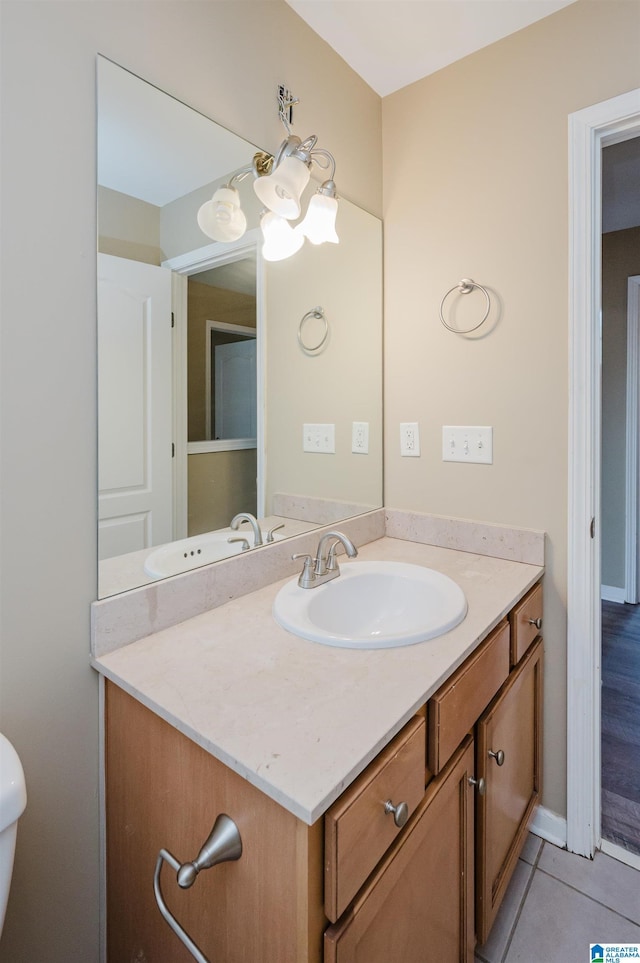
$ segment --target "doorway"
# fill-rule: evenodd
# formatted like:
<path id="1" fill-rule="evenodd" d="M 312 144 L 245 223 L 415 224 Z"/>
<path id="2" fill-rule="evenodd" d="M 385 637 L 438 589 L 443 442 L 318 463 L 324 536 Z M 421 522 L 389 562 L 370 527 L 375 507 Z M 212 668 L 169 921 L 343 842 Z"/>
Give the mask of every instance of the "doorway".
<path id="1" fill-rule="evenodd" d="M 640 859 L 640 607 L 638 603 L 638 489 L 640 334 L 638 295 L 640 265 L 640 136 L 602 148 L 602 374 L 601 533 L 602 606 L 601 791 L 601 833 L 604 844 L 613 844 Z"/>
<path id="2" fill-rule="evenodd" d="M 602 282 L 600 248 L 602 228 L 602 149 L 640 135 L 640 88 L 569 116 L 570 152 L 570 361 L 568 566 L 567 701 L 568 716 L 567 769 L 567 849 L 590 858 L 598 847 L 611 851 L 601 835 L 601 677 L 601 489 L 601 322 Z"/>

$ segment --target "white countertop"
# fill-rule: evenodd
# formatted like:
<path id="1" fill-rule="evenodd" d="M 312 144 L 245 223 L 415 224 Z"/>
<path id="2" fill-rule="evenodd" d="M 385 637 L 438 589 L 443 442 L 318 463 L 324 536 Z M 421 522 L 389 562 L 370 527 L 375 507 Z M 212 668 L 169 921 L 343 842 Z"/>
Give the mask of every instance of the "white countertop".
<path id="1" fill-rule="evenodd" d="M 277 625 L 270 612 L 278 589 L 290 579 L 282 580 L 91 661 L 95 668 L 303 821 L 312 825 L 413 714 L 542 575 L 542 567 L 386 537 L 361 547 L 359 558 L 412 562 L 434 568 L 452 577 L 464 590 L 470 610 L 462 624 L 437 639 L 401 648 L 370 650 L 339 649 L 299 639 Z"/>

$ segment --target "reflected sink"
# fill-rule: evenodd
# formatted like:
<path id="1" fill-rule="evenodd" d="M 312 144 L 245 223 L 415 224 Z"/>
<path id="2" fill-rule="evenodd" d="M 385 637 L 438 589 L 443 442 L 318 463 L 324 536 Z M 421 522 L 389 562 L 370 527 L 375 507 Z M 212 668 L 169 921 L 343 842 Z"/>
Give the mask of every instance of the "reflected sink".
<path id="1" fill-rule="evenodd" d="M 162 578 L 186 572 L 194 568 L 242 553 L 242 542 L 238 541 L 229 543 L 228 538 L 246 538 L 251 549 L 253 546 L 253 534 L 251 530 L 235 531 L 228 529 L 202 534 L 164 545 L 150 552 L 144 562 L 144 573 L 150 577 Z M 284 536 L 274 533 L 273 538 L 275 542 Z"/>
<path id="2" fill-rule="evenodd" d="M 273 616 L 280 625 L 297 636 L 331 646 L 368 649 L 410 645 L 440 636 L 459 624 L 467 614 L 467 602 L 462 589 L 449 577 L 432 569 L 408 563 L 364 561 L 340 564 L 340 577 L 315 588 L 302 590 L 295 581 L 288 583 L 278 592 L 273 604 Z"/>

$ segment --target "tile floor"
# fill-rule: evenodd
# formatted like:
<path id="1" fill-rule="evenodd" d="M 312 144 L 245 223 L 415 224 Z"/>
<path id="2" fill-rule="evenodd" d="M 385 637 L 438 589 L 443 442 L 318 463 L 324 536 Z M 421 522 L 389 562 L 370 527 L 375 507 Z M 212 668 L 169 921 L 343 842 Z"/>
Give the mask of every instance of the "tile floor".
<path id="1" fill-rule="evenodd" d="M 591 861 L 567 852 L 530 834 L 487 943 L 476 948 L 476 963 L 589 963 L 589 943 L 640 943 L 640 872 L 600 852 Z"/>

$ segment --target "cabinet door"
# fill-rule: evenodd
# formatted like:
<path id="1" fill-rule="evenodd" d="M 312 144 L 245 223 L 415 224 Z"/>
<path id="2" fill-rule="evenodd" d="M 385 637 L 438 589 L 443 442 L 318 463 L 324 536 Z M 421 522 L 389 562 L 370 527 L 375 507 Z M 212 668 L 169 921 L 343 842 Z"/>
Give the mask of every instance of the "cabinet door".
<path id="1" fill-rule="evenodd" d="M 437 958 L 440 963 L 472 963 L 474 943 L 473 908 L 473 789 L 468 780 L 473 774 L 473 740 L 468 737 L 443 773 L 429 784 L 423 801 L 374 874 L 341 920 L 325 932 L 325 963 L 424 963 Z"/>
<path id="2" fill-rule="evenodd" d="M 479 944 L 485 942 L 525 841 L 530 821 L 541 795 L 542 677 L 542 642 L 541 638 L 528 652 L 479 721 L 477 727 L 477 772 L 486 782 L 486 794 L 477 796 L 476 903 L 476 925 Z"/>

